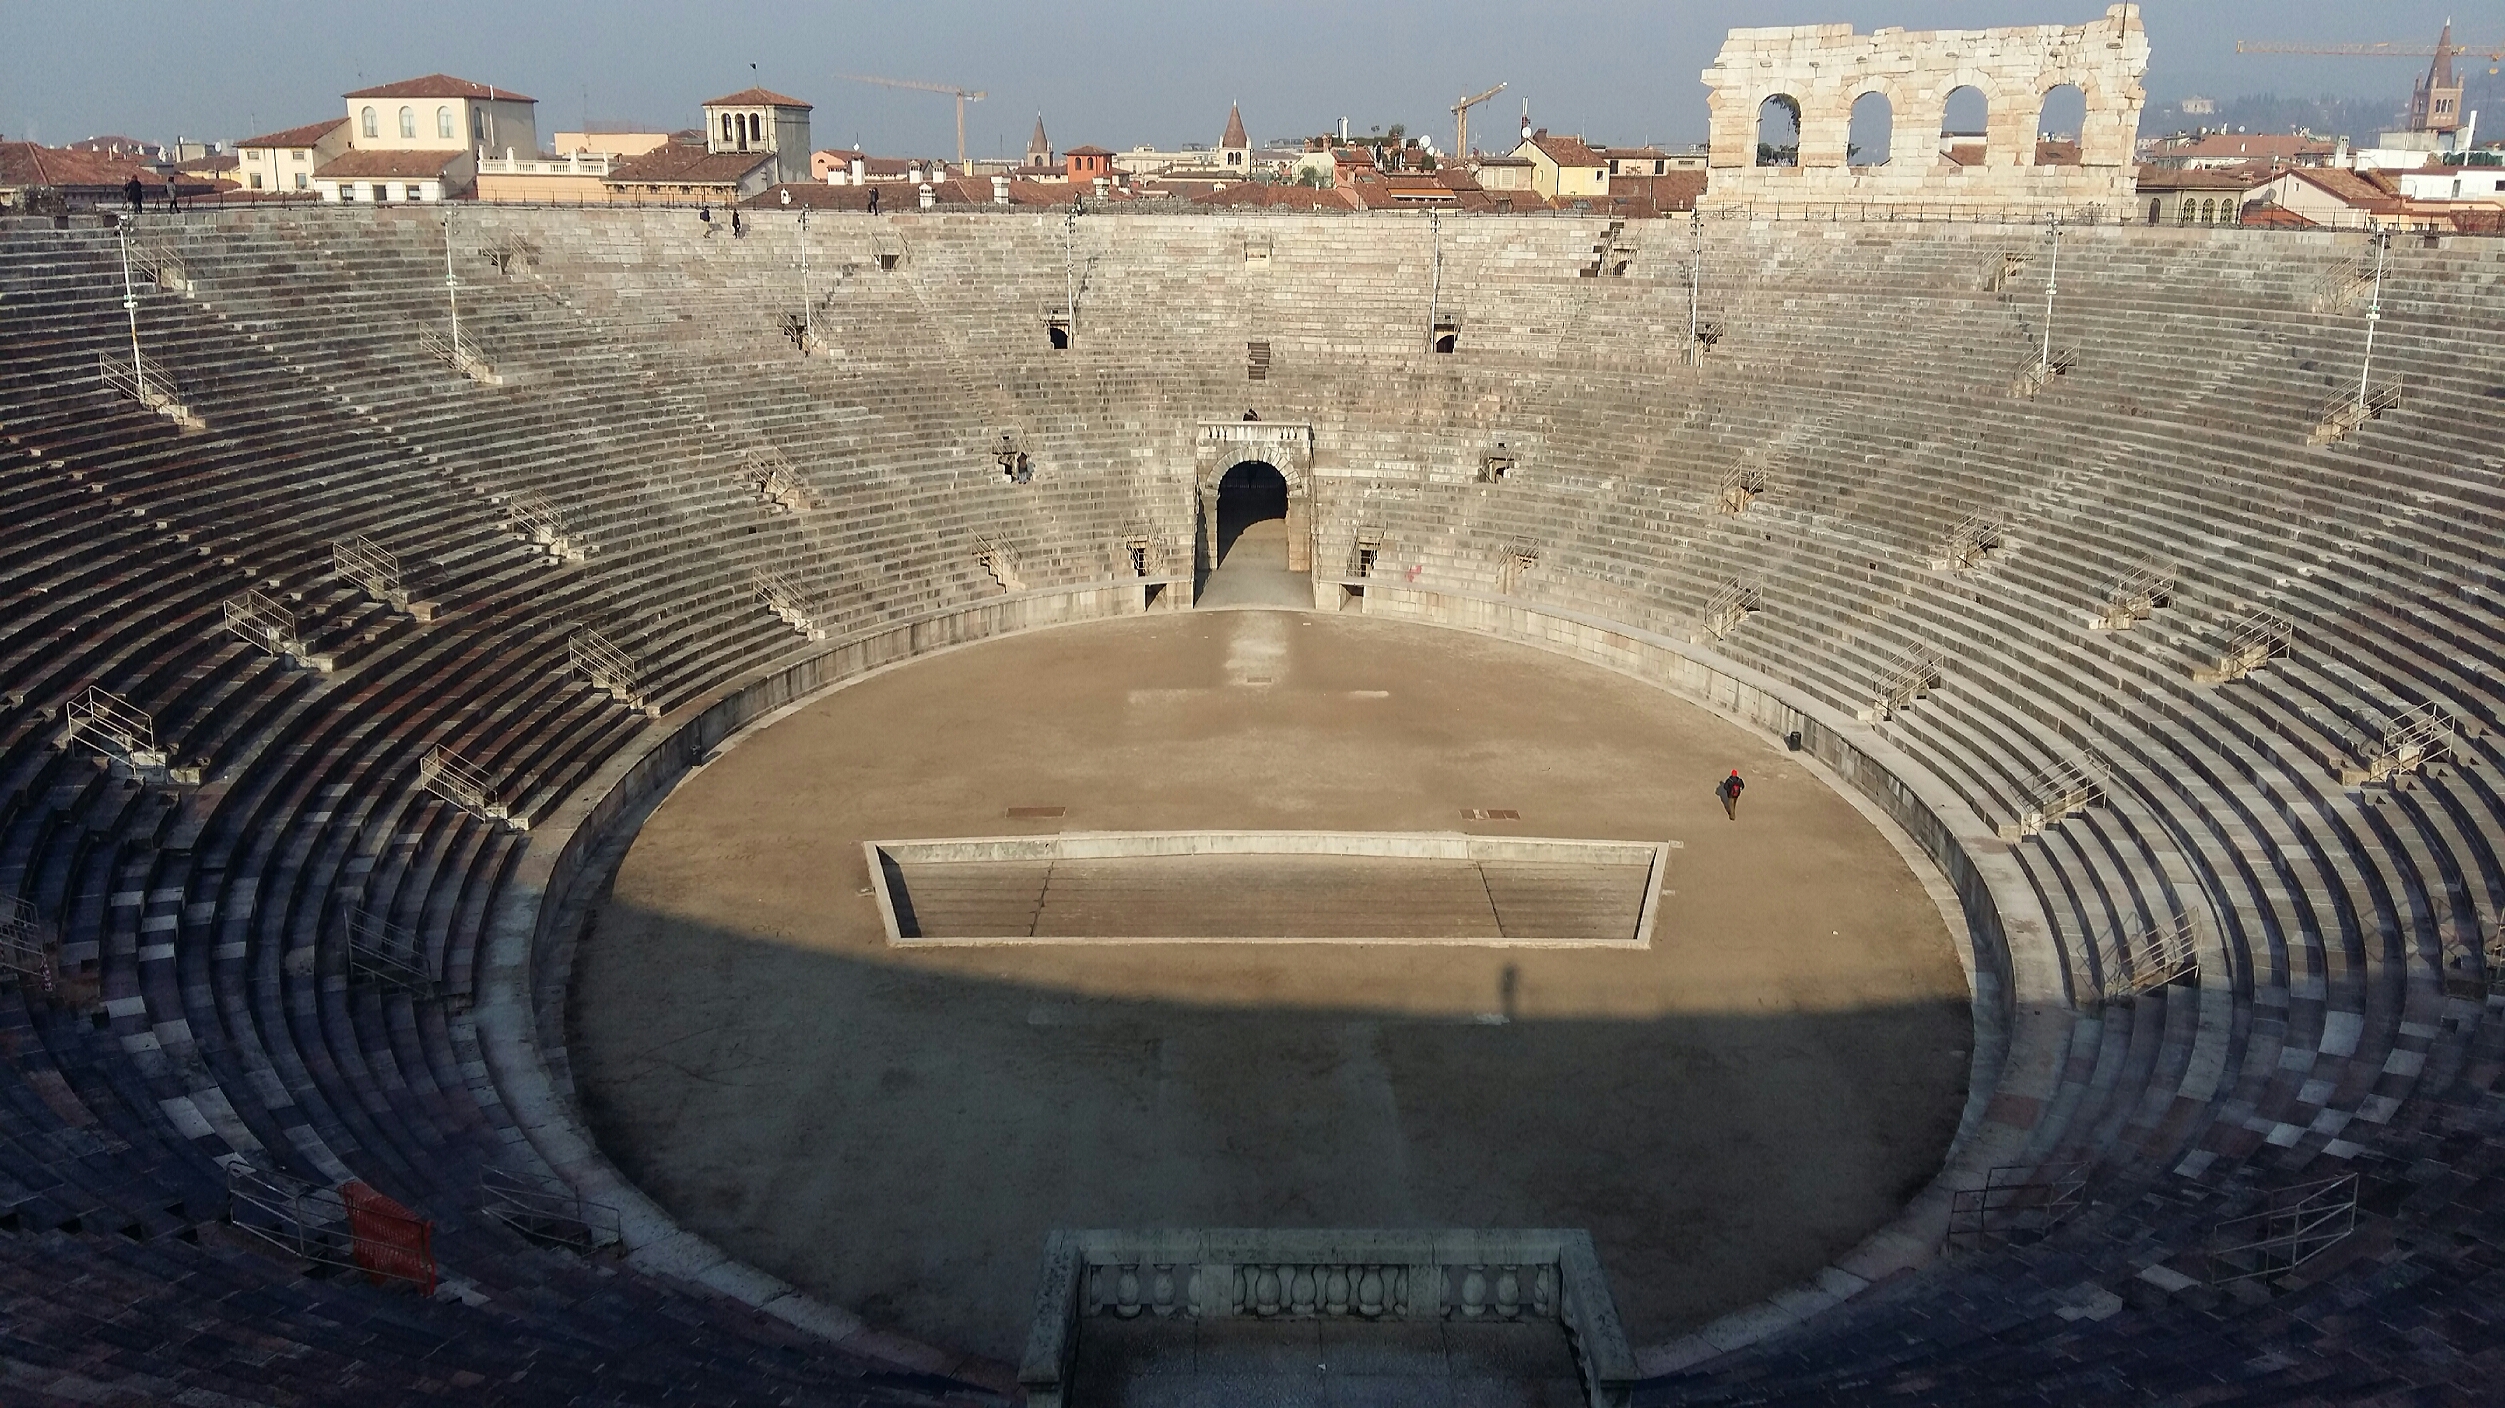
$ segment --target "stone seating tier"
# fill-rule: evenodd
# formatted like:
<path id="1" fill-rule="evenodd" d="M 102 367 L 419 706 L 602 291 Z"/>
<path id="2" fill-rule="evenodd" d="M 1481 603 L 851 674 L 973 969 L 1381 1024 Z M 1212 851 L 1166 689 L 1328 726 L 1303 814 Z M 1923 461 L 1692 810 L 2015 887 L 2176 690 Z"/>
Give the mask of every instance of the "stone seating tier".
<path id="1" fill-rule="evenodd" d="M 2381 1314 L 2441 1348 L 2354 1384 L 2439 1383 L 2474 1342 L 2434 1307 L 2492 1270 L 2495 1239 L 2455 1235 L 2498 1197 L 2500 1017 L 2473 958 L 2505 909 L 2504 653 L 2493 544 L 2505 537 L 2496 250 L 2475 240 L 2395 247 L 2376 364 L 2404 382 L 2402 407 L 2334 445 L 2306 447 L 2306 412 L 2358 370 L 2359 312 L 2317 308 L 2311 290 L 2356 258 L 2356 238 L 2195 229 L 2069 231 L 2054 334 L 2080 361 L 2030 400 L 2007 395 L 2007 368 L 2042 336 L 2037 260 L 1995 290 L 1977 272 L 2029 229 L 1707 221 L 1702 305 L 1726 336 L 1689 367 L 1686 226 L 1644 231 L 1626 278 L 1581 279 L 1600 221 L 1088 215 L 1077 222 L 998 215 L 813 216 L 804 291 L 797 222 L 767 213 L 744 239 L 704 239 L 681 212 L 453 210 L 463 322 L 503 379 L 480 387 L 424 355 L 416 331 L 443 317 L 441 211 L 216 212 L 162 230 L 192 287 L 142 291 L 142 338 L 209 421 L 190 436 L 96 383 L 96 356 L 127 344 L 115 242 L 102 228 L 0 221 L 0 505 L 10 550 L 0 562 L 0 889 L 28 896 L 61 943 L 77 1002 L 5 992 L 0 1271 L 74 1254 L 107 1294 L 177 1313 L 122 1253 L 173 1258 L 181 1286 L 247 1270 L 259 1296 L 305 1294 L 257 1259 L 195 1246 L 233 1156 L 324 1182 L 360 1177 L 434 1220 L 453 1291 L 564 1343 L 633 1343 L 657 1365 L 690 1341 L 633 1326 L 702 1320 L 760 1345 L 758 1321 L 711 1292 L 532 1250 L 474 1210 L 483 1169 L 542 1173 L 467 1018 L 486 927 L 534 841 L 426 795 L 416 760 L 442 742 L 486 771 L 525 821 L 549 817 L 652 725 L 566 670 L 568 634 L 589 625 L 633 658 L 665 715 L 812 646 L 756 598 L 758 572 L 800 583 L 833 638 L 998 596 L 975 544 L 1003 544 L 1028 589 L 1127 578 L 1131 535 L 1190 553 L 1195 427 L 1242 412 L 1315 426 L 1316 553 L 1327 574 L 1376 534 L 1375 582 L 1594 617 L 1685 641 L 1727 582 L 1754 584 L 1759 603 L 1713 650 L 1848 718 L 1909 653 L 1936 651 L 1941 679 L 1875 731 L 1988 824 L 2017 817 L 2044 769 L 2091 748 L 2115 770 L 2104 801 L 2005 848 L 2054 954 L 2060 1043 L 2038 1082 L 1991 1105 L 2030 1160 L 2086 1165 L 2084 1209 L 2049 1239 L 1932 1265 L 1748 1348 L 1732 1328 L 1648 1352 L 1658 1402 L 1814 1401 L 1847 1384 L 1925 1377 L 1937 1402 L 1986 1402 L 2059 1359 L 2086 1384 L 2179 1384 L 2233 1349 L 2255 1400 L 2350 1383 L 2288 1328 L 2410 1276 Z M 2315 1268 L 2228 1295 L 2197 1279 L 2206 1230 L 2271 1188 L 2351 1170 L 2367 1175 L 2363 1232 Z M 206 783 L 169 793 L 52 746 L 62 701 L 93 683 L 135 701 Z M 2392 786 L 2343 787 L 2339 769 L 2399 711 L 2433 701 L 2464 722 L 2455 755 Z M 2199 981 L 2102 1003 L 2112 943 L 2184 915 L 2199 938 Z M 341 929 L 350 905 L 410 929 L 443 998 L 351 983 Z M 295 669 L 217 628 L 224 599 L 247 587 L 287 603 L 332 673 Z M 329 542 L 353 533 L 395 552 L 424 613 L 400 612 L 331 575 Z M 2222 686 L 2191 678 L 2256 610 L 2294 623 L 2293 650 Z M 2155 565 L 2177 579 L 2168 601 L 2126 632 L 2086 628 L 2113 582 Z M 517 497 L 544 499 L 584 557 L 561 564 L 506 526 Z M 741 477 L 752 448 L 793 466 L 811 506 L 769 507 Z M 1933 567 L 1939 542 L 1976 513 L 2006 525 L 1969 571 Z M 131 1361 L 206 1387 L 235 1363 L 207 1350 Z M 989 457 L 1006 431 L 1040 473 L 1008 486 Z M 821 344 L 803 358 L 778 323 L 807 299 Z M 1734 467 L 1765 476 L 1743 513 L 1715 504 Z M 805 1363 L 867 1364 L 853 1349 L 776 1344 Z M 1071 349 L 1043 336 L 1084 278 Z M 1455 354 L 1426 350 L 1429 318 L 1459 321 Z M 634 1312 L 600 1310 L 592 1284 L 630 1288 Z M 1515 465 L 1493 485 L 1477 469 L 1500 439 Z M 50 1365 L 29 1331 L 0 1359 Z M 1265 381 L 1246 379 L 1250 341 L 1272 348 Z"/>

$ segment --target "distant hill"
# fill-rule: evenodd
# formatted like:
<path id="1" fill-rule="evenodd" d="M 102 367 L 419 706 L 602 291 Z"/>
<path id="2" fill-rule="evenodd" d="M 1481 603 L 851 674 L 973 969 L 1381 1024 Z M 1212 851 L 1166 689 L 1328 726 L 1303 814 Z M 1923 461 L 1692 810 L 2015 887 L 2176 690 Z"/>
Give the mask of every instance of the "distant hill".
<path id="1" fill-rule="evenodd" d="M 2342 96 L 2288 97 L 2266 92 L 2216 100 L 2215 113 L 2185 114 L 2178 103 L 2151 104 L 2142 115 L 2142 135 L 2159 135 L 2196 127 L 2242 129 L 2258 133 L 2280 133 L 2303 129 L 2328 138 L 2349 137 L 2353 144 L 2370 144 L 2379 132 L 2399 127 L 2405 120 L 2409 86 L 2415 74 L 2392 63 L 2393 83 L 2387 95 L 2371 97 Z M 2483 64 L 2470 68 L 2463 107 L 2478 114 L 2480 140 L 2505 139 L 2505 76 L 2486 74 Z"/>

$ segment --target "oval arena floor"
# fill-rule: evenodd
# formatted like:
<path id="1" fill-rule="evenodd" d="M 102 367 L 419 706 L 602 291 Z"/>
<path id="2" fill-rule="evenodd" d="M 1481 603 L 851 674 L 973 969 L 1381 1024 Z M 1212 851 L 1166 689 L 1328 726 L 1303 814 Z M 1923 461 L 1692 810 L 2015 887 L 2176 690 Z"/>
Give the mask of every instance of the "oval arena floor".
<path id="1" fill-rule="evenodd" d="M 2493 1401 L 2505 1246 L 2505 691 L 2505 360 L 2497 241 L 2404 237 L 2390 249 L 2374 359 L 2398 400 L 2324 428 L 2360 378 L 2362 236 L 2196 228 L 2067 229 L 2053 330 L 2070 370 L 2033 386 L 2049 252 L 2041 226 L 1705 222 L 1701 312 L 1724 336 L 1690 365 L 1688 233 L 1568 217 L 837 214 L 707 241 L 685 213 L 460 208 L 198 211 L 142 222 L 136 315 L 164 415 L 107 376 L 130 347 L 117 233 L 90 217 L 0 224 L 0 1399 L 40 1404 L 378 1402 L 1002 1403 L 1042 1229 L 1101 1218 L 1560 1219 L 1592 1229 L 1633 1335 L 1636 1404 Z M 1318 826 L 1676 842 L 1652 947 L 885 945 L 861 840 Z M 1228 472 L 1256 459 L 1279 474 L 1293 574 L 1212 579 Z M 359 1263 L 348 1198 L 429 1226 L 432 1286 Z M 479 380 L 435 357 L 448 240 Z M 1732 765 L 1753 782 L 1734 823 L 1707 790 Z"/>
<path id="2" fill-rule="evenodd" d="M 1228 611 L 1083 625 L 964 649 L 860 681 L 746 736 L 679 787 L 643 826 L 578 953 L 569 1042 L 595 1130 L 628 1174 L 698 1231 L 775 1273 L 917 1336 L 1009 1362 L 1026 1336 L 1038 1248 L 1055 1226 L 1567 1226 L 1591 1228 L 1633 1334 L 1661 1341 L 1805 1279 L 1880 1226 L 1936 1171 L 1963 1110 L 1970 1039 L 1965 980 L 1932 899 L 1880 832 L 1790 755 L 1650 686 L 1527 648 L 1452 631 L 1309 612 Z M 1679 842 L 1649 948 L 1604 950 L 1519 944 L 1043 944 L 909 951 L 888 943 L 861 844 L 882 838 L 1220 828 L 1667 838 Z M 1331 906 L 1349 936 L 1397 926 L 1360 884 Z M 1711 790 L 1733 766 L 1753 780 L 1735 825 Z"/>

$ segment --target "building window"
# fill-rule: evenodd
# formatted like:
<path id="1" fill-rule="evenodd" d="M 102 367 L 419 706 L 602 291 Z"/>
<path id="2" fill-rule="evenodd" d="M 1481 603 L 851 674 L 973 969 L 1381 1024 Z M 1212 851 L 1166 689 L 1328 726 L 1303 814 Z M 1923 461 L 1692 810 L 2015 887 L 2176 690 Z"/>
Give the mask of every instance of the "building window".
<path id="1" fill-rule="evenodd" d="M 437 119 L 438 138 L 447 139 L 456 136 L 452 109 L 446 106 L 438 108 Z"/>
<path id="2" fill-rule="evenodd" d="M 307 160 L 307 151 L 300 149 L 290 151 L 290 160 L 297 162 L 303 162 Z"/>
<path id="3" fill-rule="evenodd" d="M 369 105 L 363 109 L 361 115 L 361 127 L 363 136 L 369 139 L 373 139 L 379 136 L 378 120 L 376 110 Z"/>
<path id="4" fill-rule="evenodd" d="M 258 172 L 248 173 L 249 188 L 253 190 L 259 190 L 263 188 L 262 175 Z"/>
<path id="5" fill-rule="evenodd" d="M 295 188 L 299 190 L 307 189 L 309 185 L 308 173 L 298 172 L 295 175 Z"/>
<path id="6" fill-rule="evenodd" d="M 734 140 L 733 126 L 734 122 L 733 115 L 725 113 L 722 117 L 721 123 L 722 129 L 722 139 L 726 142 Z"/>
<path id="7" fill-rule="evenodd" d="M 473 137 L 475 141 L 485 142 L 487 129 L 487 116 L 484 107 L 471 109 L 472 117 Z"/>
<path id="8" fill-rule="evenodd" d="M 405 106 L 399 110 L 399 127 L 401 139 L 414 140 L 417 134 L 414 110 Z"/>
<path id="9" fill-rule="evenodd" d="M 2197 214 L 2196 203 L 2185 197 L 2179 211 L 2178 224 L 2184 226 L 2192 224 Z"/>

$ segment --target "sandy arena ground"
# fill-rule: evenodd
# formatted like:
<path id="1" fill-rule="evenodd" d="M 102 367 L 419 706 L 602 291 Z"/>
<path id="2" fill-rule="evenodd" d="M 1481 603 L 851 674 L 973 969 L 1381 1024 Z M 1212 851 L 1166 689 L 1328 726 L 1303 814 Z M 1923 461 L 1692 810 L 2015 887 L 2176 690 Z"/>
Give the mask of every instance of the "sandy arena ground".
<path id="1" fill-rule="evenodd" d="M 1580 1226 L 1592 1231 L 1634 1343 L 1654 1343 L 1797 1282 L 1888 1220 L 1937 1170 L 1966 1098 L 1968 990 L 1937 907 L 1885 837 L 1781 750 L 1651 686 L 1525 647 L 1428 627 L 1305 612 L 1204 610 L 1036 632 L 912 663 L 843 689 L 742 740 L 685 782 L 642 828 L 580 948 L 569 1017 L 572 1059 L 596 1132 L 623 1170 L 689 1226 L 735 1254 L 905 1335 L 1007 1362 L 1022 1345 L 1045 1231 L 1056 1226 Z M 864 839 L 1215 827 L 1434 831 L 1678 841 L 1650 950 L 1232 944 L 895 950 L 885 943 L 860 845 Z M 1735 824 L 1712 790 L 1733 766 L 1750 780 Z M 1058 806 L 1061 818 L 1013 821 L 1009 809 Z M 1465 821 L 1465 809 L 1507 809 L 1520 821 Z"/>

